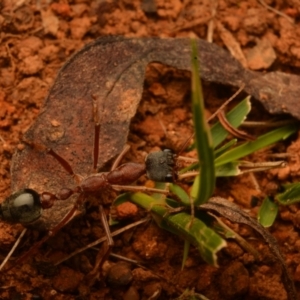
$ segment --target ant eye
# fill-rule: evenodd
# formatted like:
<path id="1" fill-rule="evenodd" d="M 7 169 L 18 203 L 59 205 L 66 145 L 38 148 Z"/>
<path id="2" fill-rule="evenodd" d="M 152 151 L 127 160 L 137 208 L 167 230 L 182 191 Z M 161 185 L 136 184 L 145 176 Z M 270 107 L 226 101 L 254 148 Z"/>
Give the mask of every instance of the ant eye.
<path id="1" fill-rule="evenodd" d="M 0 217 L 4 220 L 11 223 L 16 223 L 27 224 L 32 222 L 38 219 L 41 215 L 41 211 L 42 209 L 39 194 L 35 191 L 31 189 L 24 189 L 15 193 L 10 196 L 1 204 L 0 213 Z"/>

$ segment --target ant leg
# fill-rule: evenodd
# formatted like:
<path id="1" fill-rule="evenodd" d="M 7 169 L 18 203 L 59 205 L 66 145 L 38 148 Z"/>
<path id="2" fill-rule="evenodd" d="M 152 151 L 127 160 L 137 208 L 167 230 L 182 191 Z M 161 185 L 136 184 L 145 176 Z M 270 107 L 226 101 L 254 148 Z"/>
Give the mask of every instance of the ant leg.
<path id="1" fill-rule="evenodd" d="M 73 177 L 77 184 L 79 184 L 81 181 L 81 176 L 77 174 L 75 174 L 71 166 L 63 157 L 56 153 L 53 149 L 49 148 L 47 150 L 48 155 L 49 154 L 56 159 L 65 170 Z"/>
<path id="2" fill-rule="evenodd" d="M 114 190 L 119 191 L 123 190 L 135 192 L 143 192 L 156 193 L 165 194 L 169 194 L 169 190 L 165 190 L 153 188 L 145 187 L 146 186 L 122 185 L 111 185 L 111 186 Z"/>
<path id="3" fill-rule="evenodd" d="M 106 233 L 108 245 L 111 247 L 115 244 L 114 243 L 111 233 L 110 229 L 106 216 L 104 209 L 102 204 L 100 204 L 99 208 L 100 212 L 101 220 L 105 233 Z"/>
<path id="4" fill-rule="evenodd" d="M 101 220 L 106 236 L 107 243 L 108 245 L 107 250 L 106 250 L 103 255 L 99 250 L 93 270 L 88 274 L 88 276 L 91 280 L 95 279 L 97 273 L 98 273 L 99 270 L 101 275 L 102 273 L 102 269 L 103 265 L 108 258 L 112 250 L 114 243 L 112 236 L 107 219 L 102 205 L 99 205 L 100 214 Z"/>
<path id="5" fill-rule="evenodd" d="M 100 119 L 98 109 L 97 99 L 96 95 L 92 94 L 93 102 L 93 117 L 95 125 L 94 134 L 94 138 L 93 159 L 93 173 L 97 173 L 97 168 L 99 157 L 99 152 L 100 130 Z M 119 165 L 121 160 L 128 151 L 130 147 L 129 145 L 125 145 L 125 146 L 122 151 L 114 162 L 112 166 L 111 170 L 113 170 Z"/>
<path id="6" fill-rule="evenodd" d="M 26 140 L 24 140 L 24 142 L 33 148 L 39 151 L 43 151 L 55 158 L 58 163 L 64 168 L 66 172 L 70 174 L 75 180 L 78 184 L 80 183 L 81 179 L 79 175 L 75 174 L 70 164 L 61 156 L 55 152 L 52 148 L 48 148 L 45 146 L 44 145 L 33 142 Z"/>
<path id="7" fill-rule="evenodd" d="M 114 243 L 109 226 L 104 209 L 101 203 L 99 206 L 101 221 L 107 238 L 108 248 L 102 257 L 99 257 L 99 253 L 97 256 L 95 265 L 93 269 L 88 276 L 95 277 L 99 269 L 101 274 L 102 267 L 104 263 L 108 258 Z M 98 109 L 97 99 L 96 95 L 92 95 L 93 101 L 93 116 L 95 125 L 94 134 L 94 139 L 93 162 L 93 173 L 97 173 L 97 168 L 99 157 L 99 152 L 100 130 L 100 119 Z M 119 163 L 121 159 L 117 162 Z"/>
<path id="8" fill-rule="evenodd" d="M 70 175 L 74 177 L 75 175 L 75 174 L 71 166 L 64 158 L 59 155 L 53 150 L 50 148 L 51 149 L 47 149 L 48 154 L 49 154 L 57 160 L 61 165 Z"/>
<path id="9" fill-rule="evenodd" d="M 94 138 L 93 157 L 93 173 L 97 173 L 97 168 L 99 156 L 99 149 L 100 131 L 100 119 L 98 111 L 98 107 L 96 95 L 92 95 L 93 101 L 93 117 L 95 126 L 94 131 Z"/>
<path id="10" fill-rule="evenodd" d="M 129 145 L 125 145 L 122 151 L 118 156 L 114 162 L 111 168 L 111 171 L 115 170 L 119 165 L 122 159 L 128 151 L 129 151 L 130 147 Z"/>

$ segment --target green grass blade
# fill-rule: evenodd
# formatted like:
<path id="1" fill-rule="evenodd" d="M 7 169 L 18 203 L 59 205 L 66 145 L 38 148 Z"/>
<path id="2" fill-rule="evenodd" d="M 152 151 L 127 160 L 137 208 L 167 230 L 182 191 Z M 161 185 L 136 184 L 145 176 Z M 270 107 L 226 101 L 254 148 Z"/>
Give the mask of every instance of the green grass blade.
<path id="1" fill-rule="evenodd" d="M 212 194 L 215 187 L 215 180 L 214 157 L 213 146 L 209 127 L 204 117 L 204 105 L 202 89 L 200 80 L 197 53 L 197 48 L 195 40 L 192 40 L 192 102 L 193 118 L 195 130 L 195 142 L 200 164 L 200 179 L 197 187 L 193 188 L 193 193 L 191 193 L 192 198 L 194 198 L 194 204 L 199 205 L 206 202 Z"/>
<path id="2" fill-rule="evenodd" d="M 245 119 L 251 108 L 250 97 L 251 96 L 247 97 L 237 105 L 229 112 L 225 115 L 228 121 L 233 127 L 237 128 Z M 218 122 L 211 127 L 211 135 L 213 142 L 214 147 L 218 146 L 228 135 L 228 133 L 219 122 Z M 227 143 L 220 148 L 214 151 L 215 158 L 221 155 L 225 152 L 237 142 L 237 139 L 232 139 Z M 199 168 L 199 163 L 195 163 L 180 170 L 180 174 L 184 173 L 190 170 L 194 170 Z"/>
<path id="3" fill-rule="evenodd" d="M 226 151 L 237 143 L 237 139 L 232 139 L 221 147 L 214 151 L 215 158 L 216 158 L 226 152 Z"/>
<path id="4" fill-rule="evenodd" d="M 231 163 L 224 164 L 216 168 L 216 176 L 219 177 L 237 176 L 241 174 L 241 172 L 239 168 L 239 162 L 229 162 Z"/>
<path id="5" fill-rule="evenodd" d="M 130 197 L 130 193 L 123 193 L 121 194 L 115 198 L 114 202 L 113 200 L 113 205 L 116 206 L 117 206 L 126 202 L 129 201 Z"/>
<path id="6" fill-rule="evenodd" d="M 298 130 L 298 125 L 294 124 L 290 124 L 276 129 L 265 134 L 259 137 L 254 141 L 246 142 L 241 145 L 234 148 L 230 150 L 218 157 L 215 161 L 215 166 L 217 167 L 227 163 L 236 161 L 241 158 L 246 156 L 260 149 L 270 145 L 278 141 L 283 140 L 287 138 Z"/>
<path id="7" fill-rule="evenodd" d="M 169 188 L 170 192 L 171 192 L 177 196 L 180 200 L 183 205 L 186 206 L 190 206 L 191 204 L 191 200 L 189 196 L 184 189 L 179 186 L 175 184 L 170 184 Z"/>
<path id="8" fill-rule="evenodd" d="M 157 189 L 166 190 L 167 188 L 167 183 L 163 182 L 155 182 L 155 188 Z M 164 200 L 166 197 L 166 195 L 161 193 L 152 193 L 151 196 L 155 199 L 160 200 Z"/>
<path id="9" fill-rule="evenodd" d="M 263 202 L 259 210 L 258 215 L 258 221 L 261 225 L 265 227 L 269 227 L 272 226 L 275 220 L 278 213 L 278 204 L 273 201 L 268 197 L 266 197 Z"/>
<path id="10" fill-rule="evenodd" d="M 285 190 L 284 192 L 276 195 L 275 198 L 280 204 L 285 205 L 289 205 L 295 203 L 300 202 L 300 183 L 298 182 L 299 183 L 295 183 L 289 184 L 284 186 Z"/>
<path id="11" fill-rule="evenodd" d="M 250 96 L 247 96 L 246 98 L 233 108 L 230 112 L 226 114 L 226 118 L 231 125 L 236 128 L 244 121 L 248 113 L 250 112 L 251 108 Z M 213 146 L 214 148 L 218 146 L 219 144 L 223 142 L 228 135 L 228 133 L 219 122 L 218 122 L 211 127 L 211 133 L 213 142 Z"/>
<path id="12" fill-rule="evenodd" d="M 203 259 L 210 264 L 217 266 L 217 252 L 227 245 L 226 241 L 223 239 L 203 222 L 197 218 L 193 217 L 189 214 L 184 212 L 173 214 L 170 213 L 169 209 L 164 201 L 157 201 L 150 196 L 142 193 L 136 193 L 131 195 L 131 201 L 140 206 L 153 213 L 154 218 L 158 223 L 158 225 L 165 229 L 182 237 L 197 247 Z"/>
<path id="13" fill-rule="evenodd" d="M 186 240 L 184 242 L 184 249 L 183 253 L 182 266 L 181 268 L 183 271 L 185 263 L 188 257 L 190 246 L 190 242 Z"/>
<path id="14" fill-rule="evenodd" d="M 177 234 L 182 236 L 193 244 L 197 247 L 202 257 L 207 263 L 217 266 L 217 257 L 216 253 L 221 249 L 227 245 L 226 241 L 219 236 L 215 231 L 208 227 L 200 219 L 194 218 L 189 214 L 182 212 L 167 217 L 163 221 L 170 226 L 175 228 L 178 232 Z"/>
<path id="15" fill-rule="evenodd" d="M 199 169 L 199 163 L 197 162 L 195 163 L 193 163 L 188 166 L 184 168 L 179 171 L 179 174 L 183 174 L 187 172 L 192 170 L 196 170 Z"/>

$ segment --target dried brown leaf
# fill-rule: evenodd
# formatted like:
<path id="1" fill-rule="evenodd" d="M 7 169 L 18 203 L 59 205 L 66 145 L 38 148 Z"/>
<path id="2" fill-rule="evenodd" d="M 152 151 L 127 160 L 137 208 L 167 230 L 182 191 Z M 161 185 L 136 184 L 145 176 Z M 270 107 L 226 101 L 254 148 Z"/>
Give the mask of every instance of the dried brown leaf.
<path id="1" fill-rule="evenodd" d="M 25 135 L 25 139 L 40 143 L 52 149 L 62 156 L 72 165 L 75 173 L 83 176 L 89 174 L 92 168 L 93 139 L 94 131 L 92 95 L 96 95 L 98 103 L 101 127 L 99 169 L 120 153 L 126 142 L 131 119 L 135 114 L 142 94 L 145 70 L 146 66 L 151 62 L 158 62 L 186 70 L 190 70 L 190 39 L 161 39 L 155 38 L 129 39 L 113 37 L 107 37 L 98 40 L 86 46 L 69 60 L 60 71 L 45 101 L 44 105 L 38 118 Z M 300 80 L 298 76 L 279 73 L 260 74 L 246 70 L 226 51 L 214 44 L 199 40 L 198 45 L 202 79 L 209 81 L 240 87 L 245 83 L 245 91 L 259 100 L 270 112 L 277 113 L 287 112 L 300 119 L 300 109 L 298 109 L 300 94 Z M 21 150 L 17 151 L 12 161 L 12 189 L 16 190 L 27 187 L 32 188 L 40 192 L 46 191 L 54 193 L 63 187 L 73 187 L 73 180 L 52 157 L 44 153 L 39 153 L 26 146 Z M 53 209 L 46 210 L 43 215 L 43 226 L 51 227 L 69 208 L 73 204 L 68 201 L 57 201 Z"/>

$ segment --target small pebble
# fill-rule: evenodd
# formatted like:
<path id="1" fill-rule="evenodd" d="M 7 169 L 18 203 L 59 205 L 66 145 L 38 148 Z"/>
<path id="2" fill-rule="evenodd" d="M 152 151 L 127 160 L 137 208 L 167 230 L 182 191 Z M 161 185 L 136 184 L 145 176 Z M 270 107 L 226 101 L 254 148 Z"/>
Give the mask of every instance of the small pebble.
<path id="1" fill-rule="evenodd" d="M 129 264 L 124 262 L 119 262 L 112 266 L 108 273 L 107 280 L 108 283 L 113 286 L 125 286 L 129 284 L 132 280 L 133 277 L 132 274 Z"/>
<path id="2" fill-rule="evenodd" d="M 140 298 L 139 294 L 136 288 L 132 286 L 125 292 L 125 293 L 123 297 L 123 300 L 139 300 Z"/>

